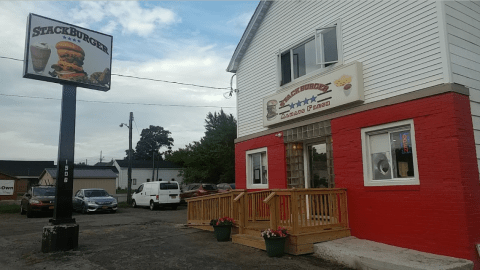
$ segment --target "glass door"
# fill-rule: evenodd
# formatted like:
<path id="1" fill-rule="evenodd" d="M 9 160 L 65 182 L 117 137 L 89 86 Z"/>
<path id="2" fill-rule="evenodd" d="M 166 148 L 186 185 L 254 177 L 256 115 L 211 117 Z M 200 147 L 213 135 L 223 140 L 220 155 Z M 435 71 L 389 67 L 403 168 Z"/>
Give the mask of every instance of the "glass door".
<path id="1" fill-rule="evenodd" d="M 322 142 L 317 142 L 306 145 L 306 149 L 305 158 L 307 161 L 305 165 L 305 170 L 307 174 L 305 186 L 308 188 L 333 188 L 334 186 L 329 173 L 329 155 L 327 147 L 327 143 L 324 141 Z"/>

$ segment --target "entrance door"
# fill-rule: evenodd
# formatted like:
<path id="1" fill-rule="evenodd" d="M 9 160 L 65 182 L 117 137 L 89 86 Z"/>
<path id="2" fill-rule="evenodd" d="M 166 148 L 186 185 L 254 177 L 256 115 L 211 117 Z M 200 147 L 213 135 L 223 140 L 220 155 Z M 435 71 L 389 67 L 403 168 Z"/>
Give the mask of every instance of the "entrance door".
<path id="1" fill-rule="evenodd" d="M 328 161 L 327 145 L 325 141 L 321 142 L 317 142 L 306 145 L 306 149 L 305 158 L 307 161 L 305 165 L 305 170 L 307 175 L 306 180 L 305 186 L 308 188 L 332 188 L 334 187 L 329 174 Z"/>

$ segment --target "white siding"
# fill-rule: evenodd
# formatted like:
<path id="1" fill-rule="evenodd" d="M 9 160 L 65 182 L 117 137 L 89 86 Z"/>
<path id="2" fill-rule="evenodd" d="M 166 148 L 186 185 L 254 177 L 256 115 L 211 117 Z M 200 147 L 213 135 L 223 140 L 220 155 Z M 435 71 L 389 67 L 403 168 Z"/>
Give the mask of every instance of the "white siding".
<path id="1" fill-rule="evenodd" d="M 132 185 L 132 189 L 136 189 L 143 183 L 147 182 L 147 179 L 152 179 L 152 169 L 132 168 L 132 179 L 136 179 L 136 185 Z M 173 179 L 181 184 L 183 181 L 183 177 L 178 176 L 180 170 L 174 169 L 158 169 L 158 177 L 165 181 Z M 122 168 L 119 171 L 119 186 L 117 187 L 123 188 L 127 188 L 128 184 L 128 168 Z M 155 178 L 157 178 L 157 171 L 155 171 Z"/>
<path id="2" fill-rule="evenodd" d="M 480 1 L 450 1 L 445 3 L 445 17 L 447 32 L 447 38 L 449 47 L 453 82 L 464 85 L 470 89 L 470 99 L 474 132 L 478 163 L 480 170 L 480 74 Z"/>
<path id="3" fill-rule="evenodd" d="M 277 61 L 276 56 L 278 52 L 302 41 L 309 36 L 313 36 L 315 28 L 325 26 L 341 18 L 343 53 L 344 64 L 354 61 L 362 62 L 364 70 L 365 103 L 372 102 L 439 84 L 445 82 L 440 42 L 437 3 L 430 1 L 423 2 L 401 1 L 373 1 L 369 2 L 351 1 L 275 1 L 271 5 L 240 63 L 237 71 L 238 99 L 238 136 L 240 137 L 266 130 L 263 126 L 262 117 L 262 99 L 280 90 L 277 74 Z"/>

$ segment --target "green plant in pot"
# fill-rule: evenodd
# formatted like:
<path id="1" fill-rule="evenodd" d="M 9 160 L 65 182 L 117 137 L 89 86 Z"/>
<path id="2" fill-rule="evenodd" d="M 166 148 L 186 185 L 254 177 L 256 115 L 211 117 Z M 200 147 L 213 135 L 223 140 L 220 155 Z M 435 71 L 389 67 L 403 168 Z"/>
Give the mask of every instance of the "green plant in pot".
<path id="1" fill-rule="evenodd" d="M 210 225 L 212 225 L 213 226 L 215 235 L 217 239 L 217 241 L 229 241 L 230 239 L 231 229 L 234 224 L 235 223 L 233 218 L 225 217 L 217 219 L 215 219 L 211 220 Z"/>
<path id="2" fill-rule="evenodd" d="M 261 232 L 261 236 L 265 239 L 266 250 L 269 257 L 279 257 L 283 256 L 285 248 L 286 238 L 287 240 L 288 233 L 287 229 L 283 227 L 278 227 L 278 229 L 277 230 L 267 229 Z"/>

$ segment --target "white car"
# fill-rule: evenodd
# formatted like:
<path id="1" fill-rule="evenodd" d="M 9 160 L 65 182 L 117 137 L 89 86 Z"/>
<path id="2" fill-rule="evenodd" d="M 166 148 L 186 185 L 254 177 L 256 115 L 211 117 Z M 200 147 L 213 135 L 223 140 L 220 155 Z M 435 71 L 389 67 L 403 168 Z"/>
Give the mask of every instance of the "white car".
<path id="1" fill-rule="evenodd" d="M 166 206 L 171 207 L 174 211 L 180 203 L 180 187 L 177 181 L 157 181 L 155 182 L 148 182 L 144 183 L 136 190 L 132 196 L 132 207 L 142 206 L 146 206 L 150 207 L 150 210 L 154 210 L 160 206 Z"/>

